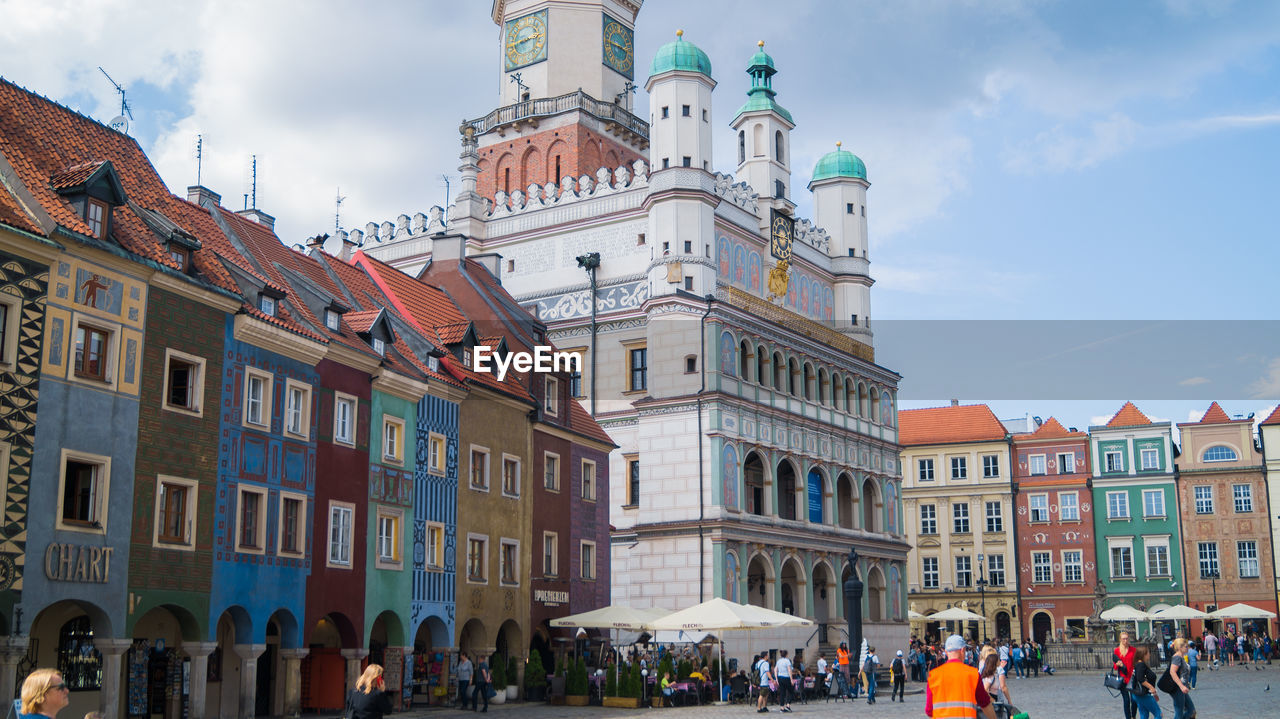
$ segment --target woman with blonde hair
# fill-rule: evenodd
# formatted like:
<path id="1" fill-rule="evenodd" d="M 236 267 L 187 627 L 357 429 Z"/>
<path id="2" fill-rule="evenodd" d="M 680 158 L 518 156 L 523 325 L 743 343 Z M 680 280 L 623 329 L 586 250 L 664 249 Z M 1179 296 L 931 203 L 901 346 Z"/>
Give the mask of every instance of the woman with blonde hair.
<path id="1" fill-rule="evenodd" d="M 347 716 L 353 719 L 380 719 L 393 711 L 390 696 L 391 692 L 385 689 L 384 670 L 382 666 L 377 664 L 370 664 L 366 668 L 349 694 L 347 700 Z"/>
<path id="2" fill-rule="evenodd" d="M 45 668 L 35 670 L 24 680 L 21 691 L 21 713 L 25 716 L 55 718 L 58 713 L 69 704 L 69 690 L 58 670 Z"/>

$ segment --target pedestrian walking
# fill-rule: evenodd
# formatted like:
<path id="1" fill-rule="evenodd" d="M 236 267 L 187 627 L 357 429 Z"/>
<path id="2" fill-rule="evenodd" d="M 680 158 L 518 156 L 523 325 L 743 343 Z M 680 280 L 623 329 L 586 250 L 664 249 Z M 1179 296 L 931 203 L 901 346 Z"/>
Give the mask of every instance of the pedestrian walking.
<path id="1" fill-rule="evenodd" d="M 1113 671 L 1124 679 L 1124 686 L 1119 691 L 1125 719 L 1135 719 L 1136 707 L 1128 687 L 1132 680 L 1135 649 L 1129 644 L 1130 636 L 1127 631 L 1121 631 L 1119 638 L 1119 645 L 1113 649 Z"/>
<path id="2" fill-rule="evenodd" d="M 386 690 L 383 666 L 369 663 L 346 699 L 347 715 L 353 719 L 381 719 L 393 711 L 389 696 L 390 692 Z"/>
<path id="3" fill-rule="evenodd" d="M 1192 689 L 1196 688 L 1196 684 L 1198 669 L 1198 662 L 1199 652 L 1193 643 L 1189 643 L 1187 656 L 1189 668 L 1189 683 Z"/>
<path id="4" fill-rule="evenodd" d="M 776 683 L 768 659 L 768 651 L 761 653 L 755 666 L 758 676 L 758 690 L 757 713 L 764 713 L 768 712 L 767 706 L 772 688 Z"/>
<path id="5" fill-rule="evenodd" d="M 868 704 L 872 705 L 876 703 L 876 691 L 877 687 L 876 668 L 880 663 L 878 657 L 875 653 L 875 647 L 869 647 L 867 657 L 863 664 L 862 671 L 866 684 Z"/>
<path id="6" fill-rule="evenodd" d="M 474 685 L 472 693 L 472 709 L 484 712 L 487 712 L 489 700 L 489 686 L 491 679 L 491 673 L 488 663 L 483 655 L 477 655 L 478 664 L 474 673 Z M 478 698 L 483 697 L 484 705 L 484 709 L 479 709 L 479 705 Z"/>
<path id="7" fill-rule="evenodd" d="M 55 719 L 57 714 L 70 703 L 70 691 L 60 672 L 56 669 L 44 668 L 35 670 L 27 676 L 22 685 L 20 695 L 20 711 L 23 716 L 44 717 Z"/>
<path id="8" fill-rule="evenodd" d="M 788 650 L 782 649 L 779 653 L 779 658 L 774 669 L 779 689 L 778 703 L 781 711 L 786 712 L 791 712 L 791 699 L 794 692 L 793 675 L 793 663 L 788 657 Z"/>
<path id="9" fill-rule="evenodd" d="M 1148 650 L 1142 646 L 1134 647 L 1134 672 L 1129 688 L 1138 710 L 1139 719 L 1148 719 L 1152 717 L 1156 719 L 1162 719 L 1162 713 L 1159 705 L 1156 690 L 1157 677 L 1147 663 L 1148 657 Z"/>
<path id="10" fill-rule="evenodd" d="M 895 658 L 891 664 L 890 668 L 891 680 L 891 702 L 894 701 L 895 696 L 901 701 L 905 702 L 904 695 L 904 691 L 906 667 L 906 663 L 903 658 L 903 652 L 898 650 Z"/>
<path id="11" fill-rule="evenodd" d="M 1187 647 L 1187 641 L 1180 637 L 1174 640 L 1174 654 L 1170 662 L 1168 673 L 1177 689 L 1170 692 L 1173 698 L 1174 712 L 1174 719 L 1189 719 L 1195 715 L 1196 709 L 1190 695 L 1189 676 L 1189 666 L 1186 659 Z"/>
<path id="12" fill-rule="evenodd" d="M 987 719 L 996 719 L 992 701 L 982 684 L 978 670 L 965 664 L 963 660 L 966 646 L 963 638 L 958 635 L 950 635 L 944 645 L 947 662 L 931 671 L 926 687 L 925 715 L 934 719 L 977 719 L 980 710 Z"/>

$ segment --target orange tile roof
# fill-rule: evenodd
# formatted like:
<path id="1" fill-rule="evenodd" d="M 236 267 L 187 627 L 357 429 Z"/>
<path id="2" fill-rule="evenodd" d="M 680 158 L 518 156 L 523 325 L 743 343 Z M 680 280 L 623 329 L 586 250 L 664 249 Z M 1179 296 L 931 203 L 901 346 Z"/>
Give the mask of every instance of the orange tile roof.
<path id="1" fill-rule="evenodd" d="M 465 336 L 467 331 L 471 326 L 471 322 L 463 322 L 444 325 L 440 325 L 435 328 L 437 333 L 442 341 L 448 345 L 455 344 L 462 341 Z"/>
<path id="2" fill-rule="evenodd" d="M 346 313 L 343 318 L 352 328 L 355 332 L 368 332 L 372 326 L 373 323 L 381 313 L 381 310 L 369 310 L 367 311 L 356 311 Z"/>
<path id="3" fill-rule="evenodd" d="M 44 232 L 26 212 L 18 201 L 3 184 L 0 184 L 0 223 L 34 234 L 43 236 Z"/>
<path id="4" fill-rule="evenodd" d="M 392 302 L 403 317 L 418 325 L 420 330 L 432 335 L 439 327 L 454 324 L 468 324 L 467 318 L 444 291 L 434 286 L 422 283 L 401 271 L 369 256 L 358 250 L 352 260 L 352 264 L 364 270 L 378 287 Z M 427 318 L 420 324 L 418 318 Z"/>
<path id="5" fill-rule="evenodd" d="M 105 165 L 106 161 L 99 160 L 86 162 L 77 164 L 60 173 L 55 174 L 50 177 L 49 184 L 56 190 L 62 190 L 79 186 L 89 179 L 98 169 Z"/>
<path id="6" fill-rule="evenodd" d="M 1278 406 L 1270 413 L 1268 417 L 1261 422 L 1262 425 L 1267 425 L 1280 424 L 1280 405 L 1276 405 Z"/>
<path id="7" fill-rule="evenodd" d="M 1153 423 L 1131 402 L 1127 401 L 1117 413 L 1109 420 L 1105 426 L 1110 427 L 1122 427 L 1144 425 L 1148 425 Z"/>
<path id="8" fill-rule="evenodd" d="M 1208 409 L 1198 422 L 1192 422 L 1178 423 L 1179 427 L 1195 425 L 1227 424 L 1230 423 L 1252 423 L 1252 419 L 1241 418 L 1233 420 L 1221 407 L 1216 401 L 1213 401 Z"/>
<path id="9" fill-rule="evenodd" d="M 904 410 L 898 411 L 899 443 L 903 445 L 916 445 L 1003 440 L 1008 435 L 1005 428 L 987 405 L 979 404 Z"/>
<path id="10" fill-rule="evenodd" d="M 1034 432 L 1013 435 L 1015 440 L 1049 439 L 1084 438 L 1088 437 L 1086 433 L 1077 431 L 1073 432 L 1064 427 L 1056 418 L 1051 417 Z"/>

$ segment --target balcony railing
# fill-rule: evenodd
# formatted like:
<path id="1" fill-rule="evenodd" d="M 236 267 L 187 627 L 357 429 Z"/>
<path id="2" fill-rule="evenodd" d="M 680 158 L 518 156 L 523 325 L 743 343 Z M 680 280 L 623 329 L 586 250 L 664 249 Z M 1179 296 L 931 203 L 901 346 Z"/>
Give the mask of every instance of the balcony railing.
<path id="1" fill-rule="evenodd" d="M 483 117 L 465 122 L 463 128 L 471 127 L 478 136 L 503 126 L 534 119 L 554 116 L 569 111 L 580 110 L 606 122 L 611 122 L 647 141 L 649 137 L 649 124 L 617 104 L 599 101 L 580 90 L 556 97 L 532 99 L 496 109 Z"/>

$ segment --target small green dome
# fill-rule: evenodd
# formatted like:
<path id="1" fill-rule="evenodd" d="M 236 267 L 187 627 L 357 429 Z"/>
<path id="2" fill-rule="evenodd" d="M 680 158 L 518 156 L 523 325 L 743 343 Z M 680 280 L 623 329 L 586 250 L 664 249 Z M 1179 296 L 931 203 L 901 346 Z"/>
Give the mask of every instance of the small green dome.
<path id="1" fill-rule="evenodd" d="M 757 44 L 758 48 L 757 52 L 749 59 L 749 70 L 756 67 L 765 67 L 772 70 L 776 70 L 773 59 L 763 49 L 765 42 L 760 40 Z"/>
<path id="2" fill-rule="evenodd" d="M 675 41 L 668 43 L 660 48 L 651 64 L 650 75 L 652 76 L 671 71 L 684 71 L 701 73 L 710 77 L 712 73 L 711 63 L 707 55 L 693 43 L 683 40 L 683 31 L 679 30 Z"/>
<path id="3" fill-rule="evenodd" d="M 824 155 L 815 166 L 811 182 L 815 182 L 833 178 L 852 178 L 867 181 L 867 173 L 865 164 L 860 158 L 848 151 L 839 148 L 841 144 L 837 143 L 837 149 Z"/>

